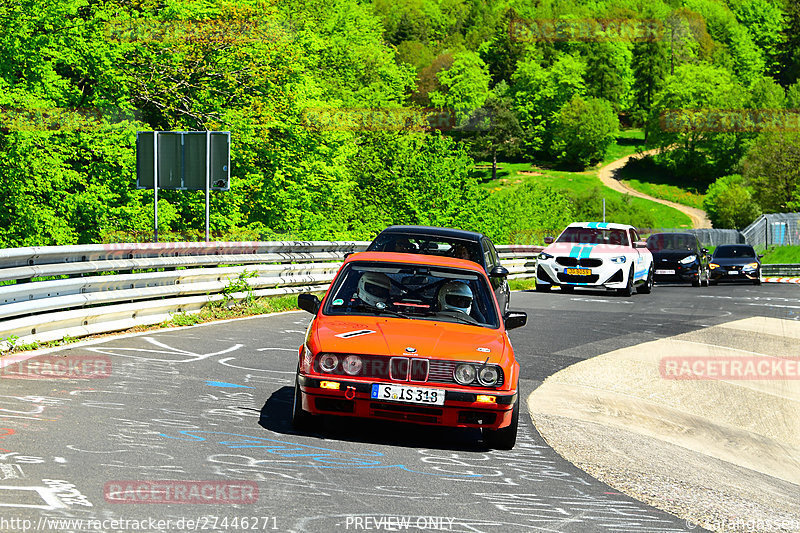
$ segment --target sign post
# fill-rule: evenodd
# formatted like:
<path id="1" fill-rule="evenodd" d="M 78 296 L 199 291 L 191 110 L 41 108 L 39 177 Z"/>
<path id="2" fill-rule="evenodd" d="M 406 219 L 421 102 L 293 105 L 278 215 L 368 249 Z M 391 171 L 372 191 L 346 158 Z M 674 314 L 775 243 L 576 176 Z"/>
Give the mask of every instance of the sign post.
<path id="1" fill-rule="evenodd" d="M 210 190 L 227 191 L 230 187 L 230 132 L 218 131 L 151 131 L 137 133 L 137 188 L 144 189 L 154 188 L 154 240 L 158 243 L 158 189 L 187 190 L 201 190 L 205 192 L 205 239 L 207 243 L 210 239 Z M 149 142 L 150 135 L 154 138 Z"/>

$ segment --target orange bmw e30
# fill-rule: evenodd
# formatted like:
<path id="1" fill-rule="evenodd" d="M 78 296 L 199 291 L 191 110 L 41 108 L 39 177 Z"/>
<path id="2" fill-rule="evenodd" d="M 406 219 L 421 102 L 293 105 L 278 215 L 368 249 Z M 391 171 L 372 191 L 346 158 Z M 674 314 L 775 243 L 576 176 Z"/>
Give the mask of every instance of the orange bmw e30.
<path id="1" fill-rule="evenodd" d="M 362 252 L 347 257 L 322 301 L 309 293 L 298 296 L 299 307 L 315 315 L 300 348 L 291 422 L 297 427 L 307 426 L 318 414 L 384 419 L 431 425 L 480 428 L 487 446 L 511 450 L 516 440 L 520 399 L 518 393 L 519 367 L 506 330 L 526 325 L 526 313 L 510 312 L 502 317 L 487 275 L 480 265 L 464 259 L 402 253 Z"/>

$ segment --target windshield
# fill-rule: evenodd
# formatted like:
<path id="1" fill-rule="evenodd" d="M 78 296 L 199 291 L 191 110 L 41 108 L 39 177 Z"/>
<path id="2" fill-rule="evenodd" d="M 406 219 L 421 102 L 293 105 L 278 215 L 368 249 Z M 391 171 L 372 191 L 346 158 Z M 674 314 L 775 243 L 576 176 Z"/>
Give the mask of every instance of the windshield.
<path id="1" fill-rule="evenodd" d="M 627 235 L 625 231 L 620 229 L 606 229 L 594 228 L 568 227 L 558 238 L 555 242 L 562 243 L 601 244 L 605 244 L 629 246 Z"/>
<path id="2" fill-rule="evenodd" d="M 395 233 L 385 233 L 377 237 L 373 243 L 368 247 L 368 251 L 382 251 L 447 256 L 470 260 L 482 265 L 482 251 L 478 242 L 432 236 L 414 235 Z"/>
<path id="3" fill-rule="evenodd" d="M 353 262 L 345 266 L 328 295 L 323 313 L 327 315 L 349 315 L 392 316 L 401 318 L 458 322 L 493 328 L 499 327 L 499 321 L 490 289 L 484 277 L 468 270 L 444 268 L 425 265 L 410 265 L 376 262 Z"/>
<path id="4" fill-rule="evenodd" d="M 754 249 L 750 246 L 744 245 L 738 245 L 734 246 L 721 246 L 716 249 L 714 253 L 714 258 L 755 258 L 756 256 Z"/>
<path id="5" fill-rule="evenodd" d="M 661 251 L 665 250 L 674 251 L 686 251 L 697 252 L 697 243 L 696 239 L 693 235 L 681 234 L 653 234 L 647 240 L 647 248 L 652 251 Z"/>

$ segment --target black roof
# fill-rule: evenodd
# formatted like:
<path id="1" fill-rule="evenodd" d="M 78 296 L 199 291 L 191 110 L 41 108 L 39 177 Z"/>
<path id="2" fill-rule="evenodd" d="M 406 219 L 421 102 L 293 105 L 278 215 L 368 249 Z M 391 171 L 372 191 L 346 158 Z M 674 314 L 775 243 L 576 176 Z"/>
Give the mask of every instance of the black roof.
<path id="1" fill-rule="evenodd" d="M 406 225 L 396 225 L 385 228 L 380 234 L 390 233 L 395 234 L 421 235 L 428 236 L 437 236 L 445 238 L 449 238 L 473 241 L 479 241 L 484 235 L 481 233 L 451 228 L 434 227 L 428 226 Z"/>
<path id="2" fill-rule="evenodd" d="M 687 232 L 658 232 L 660 233 L 654 233 L 652 234 L 647 238 L 652 237 L 658 235 L 674 235 L 689 236 L 693 237 L 697 240 L 697 235 L 693 233 Z"/>

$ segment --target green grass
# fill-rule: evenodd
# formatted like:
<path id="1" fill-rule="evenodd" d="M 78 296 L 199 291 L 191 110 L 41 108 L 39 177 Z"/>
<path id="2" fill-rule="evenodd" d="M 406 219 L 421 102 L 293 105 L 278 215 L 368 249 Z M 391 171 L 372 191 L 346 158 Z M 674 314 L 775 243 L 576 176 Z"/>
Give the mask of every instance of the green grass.
<path id="1" fill-rule="evenodd" d="M 632 161 L 620 170 L 619 176 L 623 182 L 638 191 L 653 197 L 670 201 L 691 207 L 703 209 L 704 189 L 698 188 L 698 184 L 657 165 L 651 157 L 647 157 L 640 160 Z"/>
<path id="2" fill-rule="evenodd" d="M 771 248 L 765 252 L 762 261 L 765 264 L 775 264 L 800 263 L 800 246 L 783 246 Z"/>
<path id="3" fill-rule="evenodd" d="M 535 287 L 535 278 L 522 278 L 518 279 L 512 279 L 508 281 L 510 290 L 515 291 L 533 290 Z"/>
<path id="4" fill-rule="evenodd" d="M 623 181 L 633 189 L 653 197 L 662 199 L 695 208 L 703 209 L 703 205 L 704 195 L 689 191 L 673 185 L 643 182 L 637 179 L 627 179 Z"/>
<path id="5" fill-rule="evenodd" d="M 601 192 L 600 202 L 604 196 L 608 200 L 623 198 L 623 194 L 604 186 L 597 176 L 598 169 L 612 161 L 637 152 L 644 145 L 644 133 L 640 130 L 628 130 L 621 133 L 616 144 L 611 147 L 604 161 L 594 168 L 581 172 L 572 172 L 555 170 L 530 163 L 508 162 L 498 162 L 497 178 L 493 180 L 491 176 L 491 165 L 486 162 L 479 162 L 480 168 L 473 170 L 473 177 L 477 178 L 481 187 L 491 193 L 505 188 L 514 187 L 529 181 L 549 186 L 557 190 L 573 192 L 579 194 L 598 188 Z M 640 198 L 631 198 L 634 208 L 650 213 L 656 222 L 655 226 L 672 228 L 691 227 L 691 221 L 689 217 L 673 208 Z M 609 220 L 613 220 L 613 214 L 610 214 Z"/>
<path id="6" fill-rule="evenodd" d="M 617 138 L 617 142 L 609 148 L 603 161 L 597 165 L 599 168 L 619 159 L 636 153 L 645 149 L 644 136 L 643 130 L 633 129 L 622 131 Z"/>

